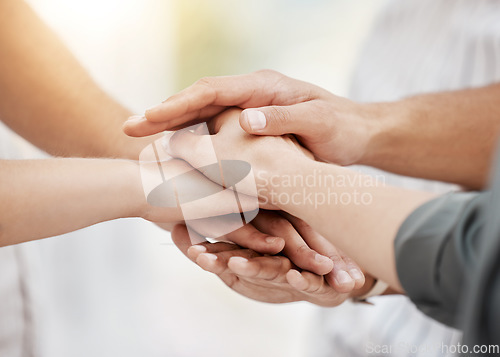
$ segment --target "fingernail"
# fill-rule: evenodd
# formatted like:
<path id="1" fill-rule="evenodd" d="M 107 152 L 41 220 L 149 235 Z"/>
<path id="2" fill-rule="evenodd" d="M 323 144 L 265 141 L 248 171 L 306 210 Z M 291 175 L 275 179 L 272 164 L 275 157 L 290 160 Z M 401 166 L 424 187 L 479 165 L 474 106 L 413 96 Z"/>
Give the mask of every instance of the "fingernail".
<path id="1" fill-rule="evenodd" d="M 248 262 L 248 259 L 241 257 L 239 257 L 235 256 L 237 257 L 232 257 L 231 256 L 230 261 L 241 264 L 244 264 Z"/>
<path id="2" fill-rule="evenodd" d="M 344 272 L 343 270 L 338 272 L 335 279 L 339 285 L 347 284 L 352 282 L 353 280 L 349 274 L 345 271 Z"/>
<path id="3" fill-rule="evenodd" d="M 266 243 L 271 244 L 275 243 L 278 238 L 274 237 L 268 237 L 265 239 Z"/>
<path id="4" fill-rule="evenodd" d="M 129 123 L 138 123 L 143 121 L 146 120 L 145 116 L 141 115 L 133 115 L 128 118 L 126 122 Z"/>
<path id="5" fill-rule="evenodd" d="M 331 260 L 327 257 L 317 253 L 315 256 L 315 261 L 319 263 L 323 263 L 328 261 Z"/>
<path id="6" fill-rule="evenodd" d="M 202 245 L 194 245 L 190 247 L 189 250 L 191 250 L 195 251 L 199 253 L 203 253 L 207 251 L 206 247 Z"/>
<path id="7" fill-rule="evenodd" d="M 350 276 L 355 280 L 361 280 L 363 278 L 363 274 L 357 269 L 351 269 L 349 272 Z"/>
<path id="8" fill-rule="evenodd" d="M 252 130 L 252 131 L 256 131 L 264 129 L 266 126 L 266 118 L 263 112 L 256 110 L 246 110 L 244 113 L 247 122 Z"/>
<path id="9" fill-rule="evenodd" d="M 200 255 L 200 257 L 203 256 L 210 260 L 211 261 L 215 261 L 217 260 L 217 256 L 213 254 L 209 253 L 204 253 Z"/>

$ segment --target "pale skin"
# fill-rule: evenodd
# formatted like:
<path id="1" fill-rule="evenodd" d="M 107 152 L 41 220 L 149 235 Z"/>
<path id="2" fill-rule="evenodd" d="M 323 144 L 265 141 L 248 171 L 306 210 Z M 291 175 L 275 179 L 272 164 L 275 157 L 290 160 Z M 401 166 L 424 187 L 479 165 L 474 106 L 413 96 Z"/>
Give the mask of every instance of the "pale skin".
<path id="1" fill-rule="evenodd" d="M 150 137 L 142 139 L 132 138 L 124 134 L 121 129 L 125 118 L 131 115 L 130 111 L 101 90 L 55 35 L 24 2 L 16 0 L 0 1 L 0 47 L 3 53 L 0 65 L 0 116 L 3 122 L 20 135 L 47 152 L 64 158 L 41 160 L 0 160 L 0 201 L 9 203 L 0 205 L 0 246 L 15 244 L 68 232 L 100 222 L 123 217 L 140 217 L 156 222 L 166 229 L 171 229 L 173 223 L 183 219 L 178 210 L 158 209 L 147 204 L 142 190 L 137 159 L 142 149 L 157 137 Z M 230 235 L 232 241 L 265 254 L 275 254 L 284 250 L 296 265 L 319 274 L 326 274 L 336 267 L 332 260 L 340 259 L 340 253 L 326 257 L 310 249 L 292 225 L 271 226 L 275 220 L 270 220 L 269 226 L 262 218 L 259 229 L 250 224 Z M 348 292 L 363 285 L 364 277 L 353 262 L 333 272 L 334 277 L 339 271 L 350 272 L 357 269 L 357 276 L 338 285 L 339 289 Z M 182 170 L 186 163 L 174 159 L 169 170 Z M 200 184 L 214 184 L 200 175 Z M 88 157 L 88 159 L 77 159 L 68 157 Z M 119 158 L 114 160 L 103 158 Z"/>
<path id="2" fill-rule="evenodd" d="M 170 229 L 171 225 L 163 223 L 174 223 L 183 220 L 182 212 L 177 208 L 161 208 L 150 206 L 146 201 L 140 181 L 138 163 L 133 161 L 97 159 L 50 159 L 42 160 L 2 161 L 0 173 L 2 184 L 0 188 L 0 197 L 10 205 L 1 205 L 0 246 L 21 243 L 26 241 L 58 235 L 104 221 L 126 217 L 141 217 L 156 223 L 163 222 L 162 227 Z M 315 232 L 298 232 L 284 217 L 274 218 L 262 213 L 252 223 L 229 235 L 234 242 L 262 253 L 275 254 L 282 251 L 300 267 L 319 274 L 326 274 L 332 271 L 337 254 L 322 255 L 311 249 L 306 243 L 308 236 L 314 236 Z M 343 276 L 342 284 L 353 289 L 363 284 L 364 277 L 358 266 L 353 263 L 348 269 L 336 270 L 335 273 Z M 218 225 L 217 217 L 208 219 L 193 229 L 211 231 L 210 224 Z M 188 165 L 182 161 L 174 160 L 168 170 L 172 171 Z M 224 214 L 224 204 L 216 207 L 217 211 L 210 207 L 210 214 Z M 199 185 L 214 184 L 199 173 Z M 233 198 L 232 194 L 228 191 L 225 198 Z M 206 209 L 202 204 L 200 211 Z M 350 279 L 345 279 L 347 273 Z"/>
<path id="3" fill-rule="evenodd" d="M 225 112 L 209 123 L 213 131 L 212 142 L 220 160 L 240 159 L 250 163 L 258 180 L 259 198 L 262 202 L 270 202 L 281 209 L 306 222 L 315 230 L 354 259 L 369 274 L 385 281 L 396 291 L 402 292 L 395 267 L 393 243 L 398 229 L 410 213 L 434 196 L 427 193 L 391 187 L 380 184 L 373 187 L 364 187 L 362 183 L 365 176 L 339 166 L 315 161 L 309 158 L 284 136 L 265 136 L 261 137 L 248 134 L 241 128 L 238 121 L 241 110 L 233 109 Z M 352 184 L 347 187 L 333 187 L 337 194 L 352 197 L 355 190 L 371 196 L 371 204 L 357 204 L 353 202 L 345 204 L 317 204 L 305 200 L 299 203 L 290 201 L 283 203 L 279 200 L 274 201 L 272 192 L 292 198 L 299 188 L 306 194 L 328 196 L 332 187 L 319 186 L 291 187 L 279 181 L 285 178 L 310 175 L 318 171 L 330 176 L 347 178 Z M 181 158 L 197 167 L 203 166 L 207 150 L 204 146 L 207 141 L 200 136 L 188 131 L 180 131 L 171 137 L 167 150 L 170 155 Z"/>
<path id="4" fill-rule="evenodd" d="M 136 159 L 144 146 L 153 139 L 148 138 L 137 141 L 119 132 L 124 116 L 131 115 L 129 111 L 101 90 L 55 35 L 34 13 L 23 1 L 7 0 L 0 2 L 0 47 L 3 51 L 0 66 L 0 116 L 5 124 L 22 136 L 49 153 L 60 156 L 111 157 L 126 159 Z M 132 209 L 129 198 L 121 197 L 113 208 L 111 202 L 104 203 L 104 198 L 117 198 L 113 189 L 101 196 L 105 176 L 119 187 L 124 187 L 123 176 L 130 176 L 133 165 L 124 161 L 111 162 L 106 160 L 50 159 L 41 161 L 0 161 L 0 173 L 2 202 L 10 202 L 0 206 L 1 213 L 0 228 L 0 245 L 13 244 L 63 233 L 105 220 L 139 213 L 141 204 Z M 97 206 L 108 209 L 106 213 Z"/>
<path id="5" fill-rule="evenodd" d="M 215 274 L 228 286 L 238 293 L 255 300 L 271 303 L 284 303 L 298 301 L 307 301 L 321 306 L 332 307 L 339 305 L 350 297 L 361 296 L 369 290 L 373 283 L 373 278 L 369 277 L 367 283 L 363 285 L 362 281 L 356 281 L 356 286 L 354 290 L 345 284 L 339 284 L 335 273 L 336 269 L 345 269 L 345 267 L 353 264 L 352 260 L 344 255 L 338 253 L 335 247 L 326 240 L 321 240 L 322 248 L 338 256 L 335 260 L 335 266 L 333 271 L 325 276 L 317 275 L 308 271 L 301 271 L 285 256 L 264 256 L 252 250 L 242 248 L 235 244 L 223 242 L 215 243 L 206 242 L 192 246 L 185 226 L 177 225 L 172 232 L 172 238 L 177 247 L 190 259 L 205 270 Z"/>
<path id="6" fill-rule="evenodd" d="M 404 175 L 455 183 L 471 189 L 482 189 L 488 180 L 489 167 L 500 128 L 500 84 L 492 84 L 484 87 L 437 93 L 425 94 L 385 103 L 357 103 L 345 98 L 336 96 L 317 86 L 290 78 L 272 70 L 264 70 L 246 75 L 204 78 L 183 91 L 170 97 L 164 102 L 146 111 L 145 116 L 125 124 L 125 130 L 129 135 L 140 136 L 152 134 L 162 130 L 182 127 L 188 123 L 203 121 L 229 107 L 235 106 L 244 109 L 239 118 L 242 128 L 249 133 L 257 135 L 272 135 L 295 134 L 299 141 L 321 160 L 342 165 L 361 164 Z"/>
<path id="7" fill-rule="evenodd" d="M 100 222 L 127 217 L 141 217 L 153 222 L 172 223 L 183 221 L 183 214 L 179 207 L 155 207 L 148 204 L 142 187 L 138 163 L 134 161 L 111 159 L 60 159 L 41 160 L 0 160 L 0 196 L 3 202 L 10 202 L 0 206 L 0 246 L 20 243 L 31 240 L 62 234 Z M 219 199 L 219 205 L 212 207 L 202 201 L 197 210 L 200 215 L 207 218 L 225 214 L 238 213 L 229 210 L 224 203 L 233 198 L 232 194 L 223 192 Z M 180 160 L 173 160 L 162 164 L 173 174 L 193 169 L 186 163 Z M 196 173 L 198 185 L 216 185 L 205 178 L 200 173 Z M 273 244 L 272 252 L 277 254 L 279 245 Z"/>
<path id="8" fill-rule="evenodd" d="M 470 189 L 484 188 L 488 178 L 491 159 L 500 129 L 499 84 L 464 90 L 420 95 L 389 103 L 358 103 L 334 95 L 314 85 L 292 79 L 274 71 L 266 70 L 245 75 L 224 77 L 207 77 L 149 110 L 141 117 L 136 117 L 124 124 L 124 131 L 131 136 L 142 136 L 207 120 L 230 107 L 245 109 L 238 117 L 241 128 L 251 135 L 275 135 L 292 134 L 320 160 L 341 165 L 364 164 L 400 174 L 455 183 Z M 381 187 L 369 192 L 375 199 L 371 208 L 343 207 L 330 206 L 331 211 L 321 210 L 320 215 L 311 207 L 290 205 L 287 209 L 310 223 L 328 238 L 335 239 L 336 244 L 357 259 L 370 273 L 389 282 L 396 290 L 401 290 L 395 270 L 392 242 L 399 226 L 414 209 L 431 198 L 429 194 Z M 309 162 L 298 154 L 297 160 L 291 160 L 289 168 L 282 167 L 281 175 L 303 174 L 316 170 L 323 170 L 332 174 L 353 177 L 357 175 L 339 167 Z M 278 166 L 287 160 L 269 163 L 269 159 L 263 152 L 254 164 L 264 169 Z M 332 217 L 338 217 L 339 225 L 326 224 Z M 361 258 L 361 251 L 378 253 Z M 294 189 L 289 189 L 285 194 L 292 195 Z M 348 240 L 350 234 L 358 238 Z"/>
<path id="9" fill-rule="evenodd" d="M 55 156 L 105 157 L 137 159 L 140 152 L 152 138 L 136 140 L 126 136 L 119 130 L 125 118 L 132 113 L 100 89 L 79 63 L 58 38 L 36 15 L 31 8 L 22 1 L 12 0 L 0 1 L 0 47 L 2 51 L 2 60 L 0 64 L 0 116 L 3 122 L 19 134 L 37 146 Z"/>

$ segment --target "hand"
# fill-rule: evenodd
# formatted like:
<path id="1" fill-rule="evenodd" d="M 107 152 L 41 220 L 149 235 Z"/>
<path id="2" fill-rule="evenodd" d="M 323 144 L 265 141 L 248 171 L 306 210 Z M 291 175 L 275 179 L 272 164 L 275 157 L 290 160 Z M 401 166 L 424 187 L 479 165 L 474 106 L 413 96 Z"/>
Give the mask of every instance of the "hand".
<path id="1" fill-rule="evenodd" d="M 304 169 L 308 162 L 313 162 L 303 148 L 289 136 L 265 136 L 259 137 L 247 134 L 240 127 L 238 121 L 240 110 L 232 108 L 226 111 L 215 118 L 208 123 L 210 130 L 214 134 L 210 136 L 196 134 L 188 130 L 182 130 L 175 132 L 165 144 L 167 153 L 173 157 L 184 160 L 194 167 L 205 167 L 212 159 L 209 149 L 214 148 L 219 161 L 225 161 L 239 160 L 249 163 L 255 176 L 257 187 L 257 193 L 254 187 L 243 184 L 238 187 L 238 192 L 248 196 L 254 196 L 258 194 L 262 208 L 275 209 L 276 201 L 275 193 L 283 186 L 280 182 L 294 172 L 300 176 L 304 175 Z M 218 184 L 223 185 L 219 172 L 202 170 L 204 175 Z"/>
<path id="2" fill-rule="evenodd" d="M 337 249 L 322 236 L 315 231 L 305 222 L 291 215 L 284 213 L 279 214 L 273 211 L 261 211 L 252 222 L 237 230 L 217 239 L 234 243 L 241 247 L 248 248 L 261 254 L 276 254 L 280 252 L 288 258 L 295 266 L 319 275 L 325 275 L 328 282 L 339 292 L 349 292 L 354 289 L 360 289 L 364 284 L 365 277 L 358 265 L 341 251 Z M 206 241 L 203 237 L 204 229 L 212 230 L 209 223 L 204 223 L 204 227 L 195 226 L 190 227 L 191 242 L 195 241 L 198 243 Z M 192 232 L 193 228 L 197 232 Z"/>
<path id="3" fill-rule="evenodd" d="M 363 163 L 372 150 L 372 142 L 378 130 L 381 106 L 376 104 L 359 104 L 334 95 L 323 89 L 308 83 L 292 79 L 272 70 L 265 70 L 246 75 L 223 77 L 205 78 L 146 112 L 145 116 L 126 123 L 124 129 L 127 134 L 133 136 L 142 136 L 149 135 L 165 130 L 178 129 L 194 123 L 207 120 L 234 105 L 241 108 L 258 108 L 244 110 L 240 117 L 240 125 L 246 132 L 257 135 L 272 135 L 295 134 L 299 141 L 319 159 L 343 165 Z"/>
<path id="4" fill-rule="evenodd" d="M 240 209 L 244 212 L 250 212 L 258 209 L 258 202 L 256 198 L 240 194 L 238 196 L 238 205 L 236 205 L 234 192 L 227 190 L 223 190 L 221 186 L 211 181 L 184 161 L 175 159 L 168 155 L 163 148 L 162 138 L 145 147 L 142 151 L 139 158 L 140 176 L 138 191 L 142 192 L 142 203 L 141 217 L 154 222 L 167 222 L 186 221 L 235 214 L 239 217 Z M 212 158 L 206 158 L 214 162 L 218 162 L 214 153 Z M 211 238 L 219 236 L 210 234 Z M 230 230 L 218 234 L 223 235 Z M 223 231 L 220 226 L 218 232 Z"/>
<path id="5" fill-rule="evenodd" d="M 360 295 L 364 293 L 359 290 L 354 291 L 355 286 L 340 286 L 340 290 L 334 289 L 335 283 L 334 273 L 336 269 L 324 277 L 306 271 L 300 272 L 296 270 L 290 260 L 283 256 L 263 256 L 256 252 L 248 249 L 242 249 L 234 244 L 221 242 L 217 243 L 204 243 L 192 246 L 185 226 L 179 225 L 173 228 L 172 238 L 177 247 L 189 258 L 204 269 L 219 276 L 223 282 L 236 292 L 255 300 L 272 303 L 283 303 L 297 301 L 307 301 L 322 306 L 337 306 L 346 300 L 351 295 Z M 339 254 L 335 262 L 340 262 L 342 258 Z"/>
<path id="6" fill-rule="evenodd" d="M 363 285 L 363 274 L 358 266 L 351 260 L 345 257 L 344 261 L 350 264 L 341 266 L 338 261 L 334 261 L 338 255 L 338 251 L 329 249 L 330 245 L 324 245 L 325 239 L 304 222 L 293 216 L 283 213 L 261 210 L 255 219 L 250 223 L 230 233 L 218 236 L 217 240 L 235 243 L 241 247 L 248 248 L 258 253 L 265 254 L 276 254 L 281 253 L 287 256 L 296 266 L 320 275 L 325 275 L 335 269 L 337 275 L 343 275 L 338 284 L 339 290 L 346 289 L 351 290 L 355 284 Z M 217 232 L 217 226 L 221 223 L 217 217 L 188 222 L 191 244 L 206 242 L 204 237 L 214 237 L 213 232 Z M 172 232 L 174 225 L 157 224 L 162 228 Z M 317 253 L 316 249 L 323 251 L 325 255 Z M 342 269 L 346 273 L 337 273 Z"/>

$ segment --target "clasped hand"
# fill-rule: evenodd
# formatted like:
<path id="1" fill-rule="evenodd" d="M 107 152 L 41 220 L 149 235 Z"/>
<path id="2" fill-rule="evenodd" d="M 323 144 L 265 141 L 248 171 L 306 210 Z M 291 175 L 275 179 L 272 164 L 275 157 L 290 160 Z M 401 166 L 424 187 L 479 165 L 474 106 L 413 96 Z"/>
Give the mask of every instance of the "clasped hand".
<path id="1" fill-rule="evenodd" d="M 251 223 L 235 231 L 216 238 L 223 242 L 211 243 L 204 241 L 204 236 L 213 236 L 218 221 L 216 217 L 189 221 L 190 231 L 184 226 L 176 226 L 172 233 L 173 240 L 182 252 L 204 269 L 216 274 L 232 289 L 253 299 L 269 302 L 286 302 L 304 300 L 323 306 L 335 306 L 341 303 L 354 291 L 363 288 L 365 278 L 357 264 L 299 219 L 283 212 L 261 211 Z M 213 159 L 210 154 L 212 144 L 219 160 L 241 160 L 249 163 L 257 180 L 257 191 L 262 208 L 275 209 L 266 193 L 273 188 L 265 186 L 270 182 L 268 175 L 276 175 L 277 161 L 284 165 L 293 165 L 296 160 L 310 160 L 312 155 L 302 147 L 290 136 L 266 136 L 258 137 L 248 134 L 241 129 L 238 120 L 241 110 L 229 109 L 208 122 L 211 135 L 209 141 L 205 136 L 186 130 L 179 131 L 170 136 L 164 145 L 168 154 L 189 163 L 192 167 L 206 167 Z M 201 172 L 212 182 L 223 186 L 220 175 L 209 172 Z M 255 189 L 243 186 L 238 187 L 238 192 L 247 195 L 255 194 Z M 200 233 L 197 239 L 193 239 L 193 230 Z M 193 240 L 203 243 L 192 245 Z"/>

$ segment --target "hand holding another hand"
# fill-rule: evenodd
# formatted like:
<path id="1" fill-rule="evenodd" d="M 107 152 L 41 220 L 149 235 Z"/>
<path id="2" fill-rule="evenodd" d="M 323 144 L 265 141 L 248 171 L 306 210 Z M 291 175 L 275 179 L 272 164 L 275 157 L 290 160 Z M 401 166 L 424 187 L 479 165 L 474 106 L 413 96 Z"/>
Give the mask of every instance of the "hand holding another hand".
<path id="1" fill-rule="evenodd" d="M 381 107 L 376 104 L 359 104 L 345 98 L 336 96 L 321 88 L 311 84 L 290 78 L 272 70 L 262 70 L 251 74 L 225 77 L 210 77 L 204 78 L 158 105 L 146 111 L 145 117 L 127 122 L 124 127 L 125 132 L 132 136 L 144 136 L 167 130 L 174 130 L 208 120 L 230 107 L 238 107 L 245 110 L 240 114 L 240 125 L 248 133 L 258 135 L 274 135 L 295 134 L 300 143 L 312 152 L 316 158 L 329 162 L 345 165 L 363 163 L 372 152 L 373 140 L 378 132 L 381 121 L 373 118 L 381 118 Z"/>
<path id="2" fill-rule="evenodd" d="M 174 228 L 172 235 L 174 242 L 184 254 L 204 269 L 219 276 L 224 283 L 237 292 L 247 297 L 260 301 L 274 303 L 282 303 L 296 301 L 307 301 L 322 306 L 336 306 L 352 295 L 361 295 L 364 285 L 364 276 L 354 262 L 344 255 L 319 235 L 312 241 L 314 245 L 330 258 L 330 264 L 319 264 L 313 260 L 316 254 L 305 245 L 294 246 L 301 241 L 296 239 L 297 233 L 291 224 L 287 227 L 284 219 L 280 223 L 282 232 L 281 236 L 285 237 L 285 246 L 289 246 L 288 253 L 302 261 L 303 266 L 308 265 L 316 271 L 326 268 L 331 271 L 324 276 L 301 270 L 287 256 L 267 256 L 250 249 L 245 249 L 235 244 L 225 242 L 192 244 L 185 226 L 179 225 Z M 266 232 L 268 228 L 277 228 L 276 222 L 269 225 L 270 220 L 266 217 L 263 222 L 258 223 L 260 231 Z M 246 241 L 247 231 L 234 232 L 228 238 L 232 240 L 238 240 L 237 236 Z M 357 277 L 351 279 L 349 274 Z"/>

